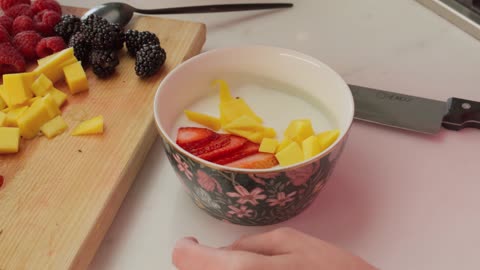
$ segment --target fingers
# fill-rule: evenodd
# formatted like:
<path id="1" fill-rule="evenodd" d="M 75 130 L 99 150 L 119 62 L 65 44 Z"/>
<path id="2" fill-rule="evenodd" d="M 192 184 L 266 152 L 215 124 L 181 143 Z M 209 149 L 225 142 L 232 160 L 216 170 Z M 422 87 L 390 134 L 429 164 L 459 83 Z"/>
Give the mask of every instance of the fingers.
<path id="1" fill-rule="evenodd" d="M 178 241 L 174 249 L 172 259 L 174 265 L 180 270 L 251 270 L 272 269 L 272 262 L 266 257 L 256 254 L 240 251 L 236 251 L 221 249 L 217 249 L 204 246 L 200 244 L 193 238 L 185 238 Z"/>
<path id="2" fill-rule="evenodd" d="M 244 237 L 238 240 L 230 246 L 230 250 L 245 251 L 270 256 L 288 254 L 297 249 L 306 239 L 304 235 L 297 231 L 287 228 L 282 228 L 261 234 Z"/>

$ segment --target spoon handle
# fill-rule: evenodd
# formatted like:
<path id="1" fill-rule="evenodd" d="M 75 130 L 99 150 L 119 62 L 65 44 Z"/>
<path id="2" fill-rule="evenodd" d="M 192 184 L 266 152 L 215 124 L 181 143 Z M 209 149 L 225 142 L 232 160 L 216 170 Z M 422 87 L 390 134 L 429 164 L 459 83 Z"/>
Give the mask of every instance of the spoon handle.
<path id="1" fill-rule="evenodd" d="M 289 8 L 294 6 L 290 3 L 254 3 L 252 4 L 230 4 L 208 5 L 199 6 L 177 7 L 172 8 L 152 9 L 135 9 L 135 12 L 143 14 L 176 14 L 199 13 L 203 13 L 226 12 L 241 11 L 252 10 L 258 10 L 280 8 Z"/>

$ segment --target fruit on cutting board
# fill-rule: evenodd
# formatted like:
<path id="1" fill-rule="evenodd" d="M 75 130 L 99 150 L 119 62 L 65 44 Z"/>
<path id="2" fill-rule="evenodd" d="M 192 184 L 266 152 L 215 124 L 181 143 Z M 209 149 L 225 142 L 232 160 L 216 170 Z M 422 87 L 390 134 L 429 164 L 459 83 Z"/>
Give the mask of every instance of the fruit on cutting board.
<path id="1" fill-rule="evenodd" d="M 76 94 L 85 91 L 87 91 L 89 88 L 87 77 L 83 68 L 80 62 L 75 62 L 73 63 L 68 65 L 63 68 L 64 75 L 70 90 L 72 94 Z"/>
<path id="2" fill-rule="evenodd" d="M 0 127 L 0 153 L 3 154 L 15 153 L 18 152 L 19 148 L 19 143 L 20 139 L 19 128 L 13 127 Z"/>
<path id="3" fill-rule="evenodd" d="M 60 115 L 59 115 L 42 125 L 40 129 L 43 134 L 49 139 L 50 139 L 62 133 L 68 129 L 68 126 L 64 120 Z"/>
<path id="4" fill-rule="evenodd" d="M 73 130 L 72 135 L 72 136 L 91 135 L 102 134 L 104 130 L 104 120 L 102 115 L 93 118 L 82 122 Z"/>
<path id="5" fill-rule="evenodd" d="M 33 94 L 30 89 L 32 79 L 35 74 L 33 73 L 17 73 L 15 74 L 6 74 L 3 76 L 4 90 L 7 97 L 8 95 L 8 103 L 10 107 L 20 105 L 25 103 L 29 99 L 33 96 Z"/>
<path id="6" fill-rule="evenodd" d="M 51 80 L 43 74 L 40 74 L 36 80 L 35 80 L 31 86 L 31 89 L 33 93 L 34 93 L 36 97 L 42 97 L 46 95 L 49 89 L 50 90 L 53 86 L 53 84 Z"/>
<path id="7" fill-rule="evenodd" d="M 3 112 L 0 111 L 0 127 L 6 126 L 6 119 L 7 115 Z"/>

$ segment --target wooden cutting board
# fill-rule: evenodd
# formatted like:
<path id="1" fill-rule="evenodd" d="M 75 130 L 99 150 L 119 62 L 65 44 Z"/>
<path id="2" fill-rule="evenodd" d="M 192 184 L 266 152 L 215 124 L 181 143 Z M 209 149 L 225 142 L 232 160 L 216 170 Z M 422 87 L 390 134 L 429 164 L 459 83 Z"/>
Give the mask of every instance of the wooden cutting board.
<path id="1" fill-rule="evenodd" d="M 153 115 L 153 98 L 160 81 L 177 65 L 200 52 L 205 42 L 206 31 L 205 24 L 152 17 L 136 16 L 127 28 L 150 31 L 156 33 L 167 53 L 167 60 L 161 71 L 149 79 L 140 79 L 134 73 L 134 59 L 128 56 L 124 48 L 121 54 L 120 63 L 114 76 L 104 80 L 97 79 L 89 68 L 87 72 L 90 88 L 89 92 L 68 97 L 68 103 L 62 109 L 64 117 L 70 128 L 67 132 L 51 140 L 41 137 L 28 141 L 22 140 L 20 153 L 14 155 L 0 156 L 0 175 L 4 175 L 5 183 L 0 189 L 0 270 L 40 269 L 86 269 L 110 225 L 157 135 Z M 69 134 L 79 122 L 98 115 L 104 115 L 105 133 L 100 136 L 74 137 Z M 79 15 L 83 14 L 84 9 L 65 7 L 63 12 Z M 68 93 L 65 83 L 60 83 L 55 86 Z"/>

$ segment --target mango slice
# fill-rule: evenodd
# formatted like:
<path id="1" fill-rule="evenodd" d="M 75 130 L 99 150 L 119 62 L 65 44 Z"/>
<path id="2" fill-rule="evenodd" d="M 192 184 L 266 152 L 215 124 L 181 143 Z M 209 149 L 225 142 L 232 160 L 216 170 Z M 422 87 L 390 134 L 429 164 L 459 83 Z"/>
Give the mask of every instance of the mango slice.
<path id="1" fill-rule="evenodd" d="M 210 128 L 216 131 L 217 131 L 221 128 L 221 124 L 220 119 L 209 115 L 191 111 L 189 110 L 185 110 L 184 112 L 187 118 L 192 121 Z"/>
<path id="2" fill-rule="evenodd" d="M 285 148 L 289 145 L 295 141 L 292 140 L 288 137 L 284 137 L 284 138 L 279 144 L 277 148 L 277 153 Z"/>
<path id="3" fill-rule="evenodd" d="M 47 78 L 44 74 L 41 74 L 33 83 L 31 87 L 32 90 L 35 95 L 35 96 L 39 97 L 38 96 L 42 97 L 46 95 L 49 90 L 53 87 L 53 84 L 51 80 Z"/>
<path id="4" fill-rule="evenodd" d="M 55 53 L 54 53 L 43 58 L 37 59 L 37 63 L 39 66 L 48 63 L 48 61 L 49 61 L 54 57 L 60 53 L 62 52 L 60 51 Z"/>
<path id="5" fill-rule="evenodd" d="M 86 135 L 90 135 L 99 134 L 103 133 L 104 128 L 104 124 L 103 115 L 102 117 L 101 115 L 85 121 L 81 123 L 76 127 L 72 133 L 73 136 Z"/>
<path id="6" fill-rule="evenodd" d="M 264 137 L 263 131 L 250 131 L 238 129 L 228 129 L 227 131 L 232 134 L 245 138 L 252 142 L 257 143 L 261 143 Z"/>
<path id="7" fill-rule="evenodd" d="M 0 127 L 0 154 L 14 153 L 18 152 L 19 148 L 19 144 L 20 138 L 19 128 L 11 127 Z"/>
<path id="8" fill-rule="evenodd" d="M 302 142 L 302 148 L 304 155 L 304 159 L 309 159 L 317 155 L 321 152 L 320 144 L 317 137 L 313 135 L 309 137 Z"/>
<path id="9" fill-rule="evenodd" d="M 231 101 L 234 99 L 232 95 L 231 94 L 229 87 L 226 81 L 218 79 L 219 80 L 214 80 L 212 83 L 213 86 L 218 86 L 219 88 L 220 102 L 222 103 L 226 103 Z"/>
<path id="10" fill-rule="evenodd" d="M 85 91 L 87 91 L 89 88 L 87 77 L 85 72 L 80 62 L 75 62 L 72 64 L 68 65 L 63 68 L 64 73 L 67 83 L 72 94 L 76 94 Z"/>
<path id="11" fill-rule="evenodd" d="M 2 94 L 4 90 L 3 85 L 0 85 L 0 110 L 2 110 L 7 107 L 7 105 L 3 98 Z"/>
<path id="12" fill-rule="evenodd" d="M 261 143 L 259 148 L 259 152 L 261 152 L 275 154 L 278 144 L 278 140 L 276 139 L 268 138 L 264 138 Z"/>
<path id="13" fill-rule="evenodd" d="M 64 103 L 67 99 L 67 95 L 62 91 L 57 89 L 54 87 L 52 87 L 48 92 L 48 94 L 50 94 L 54 100 L 57 106 L 60 108 Z"/>
<path id="14" fill-rule="evenodd" d="M 32 139 L 37 136 L 40 130 L 40 127 L 51 119 L 49 112 L 44 102 L 40 102 L 43 100 L 39 100 L 33 104 L 18 118 L 17 122 L 20 129 L 20 135 L 27 139 Z"/>
<path id="15" fill-rule="evenodd" d="M 30 99 L 25 103 L 29 106 L 30 106 L 38 100 L 42 98 L 41 96 L 36 96 L 38 97 L 34 97 Z"/>
<path id="16" fill-rule="evenodd" d="M 38 74 L 43 74 L 47 77 L 54 83 L 62 79 L 63 79 L 64 75 L 63 68 L 66 66 L 78 61 L 75 57 L 74 52 L 72 46 L 59 52 L 37 67 L 34 71 Z"/>
<path id="17" fill-rule="evenodd" d="M 257 115 L 255 113 L 247 104 L 243 99 L 239 98 L 228 102 L 220 103 L 219 107 L 220 111 L 220 118 L 222 125 L 222 127 L 226 125 L 237 118 L 243 115 L 246 115 L 251 117 L 261 124 L 264 121 Z"/>
<path id="18" fill-rule="evenodd" d="M 290 122 L 290 123 L 284 134 L 286 136 L 299 143 L 302 143 L 302 141 L 311 136 L 314 135 L 314 131 L 310 120 L 308 119 L 298 119 Z"/>
<path id="19" fill-rule="evenodd" d="M 261 123 L 251 116 L 247 115 L 242 115 L 237 118 L 234 119 L 223 127 L 226 131 L 231 130 L 242 130 L 256 132 L 264 131 L 264 128 Z"/>
<path id="20" fill-rule="evenodd" d="M 340 130 L 336 129 L 334 130 L 326 131 L 321 133 L 317 135 L 316 136 L 318 140 L 320 147 L 321 151 L 323 151 L 329 147 L 336 141 L 340 134 Z"/>
<path id="21" fill-rule="evenodd" d="M 274 138 L 278 135 L 277 134 L 274 128 L 266 127 L 264 130 L 264 137 L 267 138 Z"/>
<path id="22" fill-rule="evenodd" d="M 61 134 L 62 133 L 67 130 L 68 126 L 62 117 L 59 115 L 54 118 L 43 125 L 41 126 L 40 131 L 49 139 L 50 139 Z"/>
<path id="23" fill-rule="evenodd" d="M 7 114 L 3 112 L 0 111 L 0 127 L 6 126 L 6 122 Z"/>
<path id="24" fill-rule="evenodd" d="M 18 120 L 21 115 L 28 109 L 28 106 L 23 106 L 19 107 L 12 107 L 12 109 L 8 111 L 5 123 L 6 126 L 13 127 L 18 127 Z"/>
<path id="25" fill-rule="evenodd" d="M 287 147 L 286 147 L 277 153 L 276 152 L 275 156 L 281 166 L 287 166 L 301 162 L 304 160 L 304 155 L 299 143 L 295 142 L 290 143 Z"/>
<path id="26" fill-rule="evenodd" d="M 33 94 L 30 89 L 32 81 L 34 74 L 28 73 L 18 73 L 14 74 L 4 74 L 3 76 L 4 90 L 6 94 L 8 100 L 9 106 L 21 105 L 25 103 L 29 99 L 33 97 Z"/>

